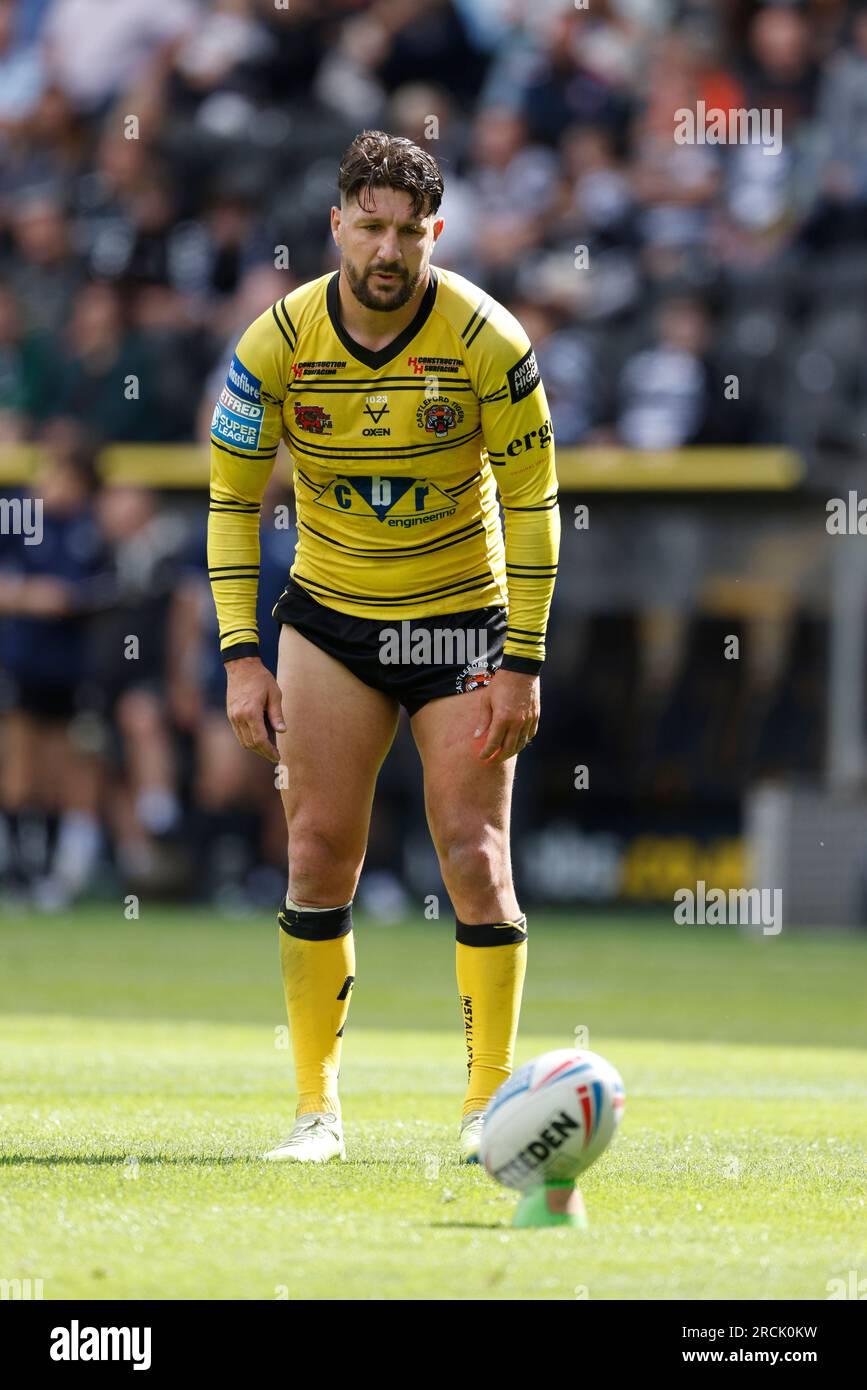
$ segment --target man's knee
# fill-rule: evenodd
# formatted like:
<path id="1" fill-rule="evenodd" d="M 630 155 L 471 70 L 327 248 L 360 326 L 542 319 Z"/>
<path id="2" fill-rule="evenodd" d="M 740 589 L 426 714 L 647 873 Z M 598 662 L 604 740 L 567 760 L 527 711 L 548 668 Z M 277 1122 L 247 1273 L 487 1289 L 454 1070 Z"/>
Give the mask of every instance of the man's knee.
<path id="1" fill-rule="evenodd" d="M 508 837 L 504 832 L 487 827 L 472 827 L 455 824 L 437 833 L 437 844 L 443 876 L 448 886 L 470 890 L 491 887 L 501 888 L 511 882 L 511 871 Z"/>
<path id="2" fill-rule="evenodd" d="M 335 906 L 347 901 L 353 897 L 361 866 L 361 856 L 329 831 L 307 824 L 291 827 L 289 837 L 289 874 L 290 896 L 297 901 L 314 906 Z"/>

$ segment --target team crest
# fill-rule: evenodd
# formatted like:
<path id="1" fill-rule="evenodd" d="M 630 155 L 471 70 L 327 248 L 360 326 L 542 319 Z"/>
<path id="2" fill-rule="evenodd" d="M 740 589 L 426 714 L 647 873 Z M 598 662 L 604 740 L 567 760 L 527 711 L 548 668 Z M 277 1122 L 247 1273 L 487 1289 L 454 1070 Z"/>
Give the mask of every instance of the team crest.
<path id="1" fill-rule="evenodd" d="M 333 426 L 333 420 L 322 405 L 305 405 L 295 402 L 294 406 L 295 422 L 297 428 L 320 435 L 331 433 Z"/>
<path id="2" fill-rule="evenodd" d="M 484 657 L 477 660 L 463 667 L 456 679 L 456 693 L 469 693 L 477 689 L 487 687 L 490 683 L 495 671 Z"/>
<path id="3" fill-rule="evenodd" d="M 442 396 L 435 396 L 424 401 L 419 407 L 416 417 L 418 426 L 438 438 L 443 438 L 453 429 L 463 421 L 464 415 L 462 407 Z"/>

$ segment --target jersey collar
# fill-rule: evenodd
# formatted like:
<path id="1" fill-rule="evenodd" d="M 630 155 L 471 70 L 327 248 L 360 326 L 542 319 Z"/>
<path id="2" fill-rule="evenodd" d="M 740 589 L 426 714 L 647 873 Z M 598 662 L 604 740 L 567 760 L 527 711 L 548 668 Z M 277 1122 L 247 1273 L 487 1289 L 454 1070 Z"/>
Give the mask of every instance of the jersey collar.
<path id="1" fill-rule="evenodd" d="M 430 279 L 415 317 L 394 339 L 379 350 L 371 350 L 358 343 L 346 330 L 341 319 L 338 288 L 339 272 L 335 272 L 327 286 L 327 309 L 332 326 L 341 343 L 352 356 L 374 370 L 381 368 L 396 357 L 413 339 L 423 327 L 433 308 L 437 291 L 437 276 L 434 268 L 430 266 Z"/>

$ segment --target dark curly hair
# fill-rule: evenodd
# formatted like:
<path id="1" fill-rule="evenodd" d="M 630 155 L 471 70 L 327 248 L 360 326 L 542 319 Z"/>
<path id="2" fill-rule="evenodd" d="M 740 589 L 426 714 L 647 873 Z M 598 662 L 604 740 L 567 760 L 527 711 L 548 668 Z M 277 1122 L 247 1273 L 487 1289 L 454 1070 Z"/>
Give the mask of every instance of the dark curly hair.
<path id="1" fill-rule="evenodd" d="M 339 169 L 338 186 L 342 199 L 356 198 L 360 206 L 365 206 L 360 195 L 377 187 L 389 187 L 407 193 L 412 200 L 412 213 L 416 217 L 438 212 L 443 194 L 443 178 L 437 163 L 431 155 L 408 139 L 376 130 L 365 130 L 355 138 L 344 154 Z"/>

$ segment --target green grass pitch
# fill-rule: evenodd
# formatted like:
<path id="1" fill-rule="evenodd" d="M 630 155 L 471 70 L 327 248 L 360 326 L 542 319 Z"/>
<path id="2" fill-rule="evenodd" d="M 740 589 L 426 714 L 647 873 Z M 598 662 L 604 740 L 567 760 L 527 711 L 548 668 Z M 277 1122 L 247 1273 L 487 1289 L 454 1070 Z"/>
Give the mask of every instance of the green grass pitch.
<path id="1" fill-rule="evenodd" d="M 386 926 L 361 918 L 357 925 L 358 977 L 345 1041 L 342 1088 L 349 1162 L 314 1170 L 261 1163 L 258 1155 L 291 1128 L 293 1097 L 273 921 L 260 918 L 229 921 L 198 911 L 145 907 L 137 923 L 102 906 L 55 919 L 5 917 L 0 924 L 0 1279 L 41 1279 L 45 1298 L 336 1299 L 533 1299 L 828 1298 L 828 1280 L 867 1275 L 867 1069 L 867 938 L 786 936 L 748 941 L 725 927 L 678 927 L 657 917 L 530 915 L 530 963 L 517 1061 L 574 1041 L 576 1027 L 623 1072 L 628 1098 L 620 1136 L 582 1182 L 590 1231 L 510 1229 L 515 1196 L 455 1158 L 465 1068 L 450 920 Z"/>

